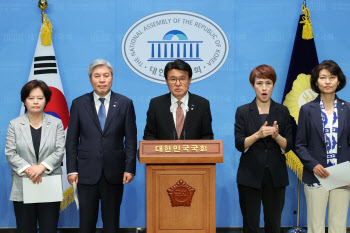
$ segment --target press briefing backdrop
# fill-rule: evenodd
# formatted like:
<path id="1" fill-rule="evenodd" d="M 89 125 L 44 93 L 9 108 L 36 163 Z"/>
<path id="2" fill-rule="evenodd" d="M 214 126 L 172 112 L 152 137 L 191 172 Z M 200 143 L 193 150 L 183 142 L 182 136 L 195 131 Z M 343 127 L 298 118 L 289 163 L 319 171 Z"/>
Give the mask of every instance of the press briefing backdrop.
<path id="1" fill-rule="evenodd" d="M 168 92 L 167 86 L 142 77 L 128 66 L 122 55 L 122 42 L 125 35 L 136 22 L 152 14 L 164 11 L 187 11 L 204 16 L 220 27 L 227 37 L 229 48 L 226 62 L 220 67 L 202 80 L 191 84 L 190 91 L 210 99 L 213 121 L 214 139 L 222 139 L 224 143 L 224 163 L 217 165 L 217 227 L 242 226 L 242 220 L 238 199 L 236 176 L 240 155 L 234 145 L 234 121 L 235 111 L 238 106 L 252 101 L 255 94 L 248 81 L 250 71 L 257 65 L 268 64 L 275 68 L 277 75 L 277 82 L 272 97 L 276 102 L 281 102 L 293 46 L 302 1 L 278 0 L 180 0 L 174 1 L 152 0 L 136 0 L 132 1 L 110 0 L 99 1 L 93 0 L 78 1 L 56 0 L 49 0 L 49 6 L 46 11 L 53 25 L 53 40 L 58 65 L 66 99 L 70 108 L 73 99 L 92 90 L 87 73 L 88 66 L 95 58 L 103 58 L 111 62 L 116 70 L 112 89 L 131 98 L 134 102 L 137 117 L 138 139 L 142 139 L 148 105 L 151 98 Z M 37 0 L 24 0 L 10 1 L 0 0 L 0 94 L 1 111 L 0 122 L 0 150 L 3 154 L 0 158 L 0 228 L 15 227 L 15 222 L 12 203 L 9 199 L 11 184 L 10 167 L 3 152 L 8 124 L 10 120 L 18 116 L 21 108 L 19 89 L 27 82 L 37 41 L 42 14 L 37 6 Z M 350 78 L 350 33 L 348 23 L 350 19 L 350 3 L 345 0 L 308 0 L 307 5 L 311 12 L 311 18 L 319 61 L 333 58 L 340 66 Z M 145 166 L 138 164 L 135 180 L 126 186 L 121 211 L 121 227 L 145 227 Z M 287 187 L 286 201 L 282 217 L 282 226 L 295 226 L 296 220 L 294 212 L 297 207 L 297 177 L 289 170 L 290 186 Z M 79 223 L 76 206 L 72 204 L 61 213 L 59 227 L 78 227 Z M 306 208 L 304 195 L 302 191 L 301 214 L 301 225 L 306 226 Z M 350 102 L 349 85 L 337 95 Z M 150 46 L 144 50 L 151 57 Z M 205 38 L 187 38 L 191 40 L 204 40 Z M 202 64 L 202 72 L 207 72 Z M 161 40 L 164 38 L 155 38 L 151 40 Z M 97 226 L 101 226 L 100 219 Z"/>

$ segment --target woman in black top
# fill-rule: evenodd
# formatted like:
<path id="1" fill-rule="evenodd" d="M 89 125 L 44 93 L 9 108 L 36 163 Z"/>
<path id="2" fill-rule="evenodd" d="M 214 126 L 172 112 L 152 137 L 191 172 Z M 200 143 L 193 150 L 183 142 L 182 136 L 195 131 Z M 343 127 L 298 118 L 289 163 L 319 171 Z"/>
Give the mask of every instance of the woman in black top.
<path id="1" fill-rule="evenodd" d="M 237 179 L 241 211 L 243 216 L 243 233 L 255 233 L 259 232 L 260 208 L 262 202 L 263 205 L 265 228 L 265 232 L 272 233 L 280 233 L 280 228 L 281 214 L 283 209 L 285 196 L 285 187 L 289 184 L 284 152 L 288 152 L 292 144 L 292 132 L 289 112 L 286 107 L 273 101 L 271 95 L 276 82 L 276 74 L 273 68 L 268 65 L 260 65 L 252 70 L 249 80 L 252 87 L 255 91 L 257 97 L 250 103 L 239 107 L 236 112 L 235 131 L 235 145 L 238 151 L 242 152 L 237 175 Z"/>

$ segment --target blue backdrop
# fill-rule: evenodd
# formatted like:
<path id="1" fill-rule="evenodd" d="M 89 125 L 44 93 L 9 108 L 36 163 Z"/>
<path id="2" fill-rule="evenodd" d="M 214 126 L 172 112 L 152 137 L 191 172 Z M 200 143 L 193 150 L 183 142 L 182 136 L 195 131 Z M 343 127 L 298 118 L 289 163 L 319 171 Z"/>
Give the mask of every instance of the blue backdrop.
<path id="1" fill-rule="evenodd" d="M 274 67 L 277 74 L 277 83 L 272 96 L 275 101 L 281 102 L 299 16 L 301 9 L 302 1 L 278 0 L 190 0 L 165 1 L 161 0 L 134 0 L 130 1 L 114 0 L 97 1 L 93 0 L 78 1 L 56 0 L 49 0 L 49 6 L 46 11 L 54 27 L 53 42 L 65 94 L 69 108 L 73 99 L 92 90 L 87 73 L 88 66 L 95 58 L 103 58 L 110 61 L 116 70 L 112 89 L 131 98 L 134 102 L 137 116 L 138 140 L 142 139 L 148 105 L 151 98 L 168 92 L 167 86 L 151 82 L 136 75 L 125 63 L 121 51 L 122 40 L 128 28 L 141 18 L 156 12 L 170 10 L 182 10 L 194 12 L 206 16 L 218 24 L 226 33 L 230 46 L 229 54 L 225 64 L 211 77 L 191 85 L 190 91 L 210 100 L 213 118 L 214 139 L 222 139 L 224 144 L 224 163 L 217 165 L 217 227 L 243 226 L 239 205 L 236 181 L 236 173 L 240 156 L 234 145 L 234 121 L 235 111 L 238 106 L 252 101 L 255 94 L 248 81 L 249 73 L 255 66 L 265 63 Z M 1 111 L 0 122 L 0 151 L 4 151 L 6 134 L 9 121 L 19 115 L 21 105 L 19 91 L 27 81 L 34 53 L 41 22 L 41 13 L 36 0 L 2 1 L 0 3 L 0 71 L 1 77 L 0 94 Z M 332 59 L 339 63 L 346 75 L 350 75 L 350 35 L 348 24 L 350 20 L 350 3 L 345 0 L 314 0 L 308 2 L 319 60 Z M 121 227 L 145 227 L 145 166 L 138 163 L 136 179 L 130 184 L 126 185 L 121 213 Z M 0 161 L 0 227 L 15 227 L 15 222 L 12 203 L 9 199 L 11 184 L 10 167 L 3 152 Z M 287 189 L 286 201 L 282 217 L 282 226 L 293 226 L 297 223 L 295 215 L 297 196 L 297 177 L 290 171 L 290 185 Z M 70 205 L 61 215 L 59 227 L 79 227 L 78 213 L 74 205 Z M 301 216 L 301 225 L 306 226 L 306 208 L 304 195 L 302 191 Z M 337 94 L 345 100 L 350 101 L 349 85 Z"/>

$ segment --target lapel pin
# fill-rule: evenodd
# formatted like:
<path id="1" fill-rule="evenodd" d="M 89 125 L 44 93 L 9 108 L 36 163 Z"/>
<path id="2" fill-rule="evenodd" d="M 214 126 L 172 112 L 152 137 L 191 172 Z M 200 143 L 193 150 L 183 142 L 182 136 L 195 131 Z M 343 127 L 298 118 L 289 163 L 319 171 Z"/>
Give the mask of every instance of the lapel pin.
<path id="1" fill-rule="evenodd" d="M 116 105 L 113 105 L 113 107 L 116 107 Z"/>
<path id="2" fill-rule="evenodd" d="M 193 110 L 193 108 L 190 109 Z"/>

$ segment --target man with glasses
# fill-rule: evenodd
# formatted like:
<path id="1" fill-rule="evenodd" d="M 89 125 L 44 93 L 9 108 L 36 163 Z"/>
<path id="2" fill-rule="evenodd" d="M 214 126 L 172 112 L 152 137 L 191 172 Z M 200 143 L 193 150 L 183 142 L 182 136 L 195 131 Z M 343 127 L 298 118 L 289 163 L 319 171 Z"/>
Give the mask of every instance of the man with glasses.
<path id="1" fill-rule="evenodd" d="M 154 98 L 150 102 L 147 114 L 147 121 L 143 138 L 145 140 L 171 140 L 204 139 L 213 139 L 213 133 L 211 124 L 212 120 L 209 101 L 202 97 L 193 94 L 188 91 L 191 82 L 192 74 L 192 70 L 189 64 L 179 59 L 168 63 L 165 67 L 164 72 L 166 83 L 170 91 L 170 93 Z"/>

